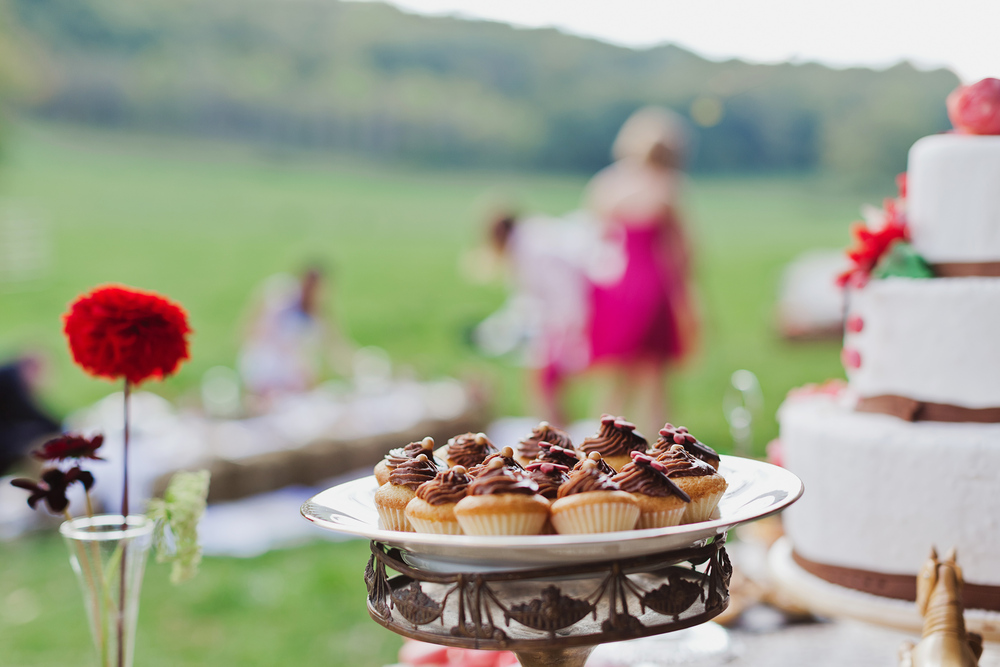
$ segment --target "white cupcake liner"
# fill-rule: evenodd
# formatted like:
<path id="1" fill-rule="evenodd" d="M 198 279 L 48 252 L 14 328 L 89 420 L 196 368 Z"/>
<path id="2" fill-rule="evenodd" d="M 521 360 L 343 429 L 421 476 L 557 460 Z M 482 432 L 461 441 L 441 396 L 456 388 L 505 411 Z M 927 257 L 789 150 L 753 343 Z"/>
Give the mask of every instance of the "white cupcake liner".
<path id="1" fill-rule="evenodd" d="M 552 513 L 552 523 L 559 534 L 580 534 L 613 532 L 630 530 L 634 528 L 640 513 L 638 505 L 619 502 L 594 503 L 565 508 L 560 508 Z"/>
<path id="2" fill-rule="evenodd" d="M 640 515 L 635 527 L 636 529 L 659 528 L 679 525 L 687 508 L 683 506 L 673 510 L 653 512 L 645 512 Z"/>
<path id="3" fill-rule="evenodd" d="M 492 514 L 488 513 L 476 514 L 457 515 L 457 519 L 465 534 L 478 536 L 497 535 L 532 535 L 539 534 L 548 517 L 547 513 L 539 512 L 535 513 L 514 513 Z"/>
<path id="4" fill-rule="evenodd" d="M 403 510 L 396 509 L 380 506 L 375 504 L 382 524 L 385 529 L 406 532 L 415 532 Z"/>
<path id="5" fill-rule="evenodd" d="M 718 492 L 704 496 L 687 504 L 681 523 L 685 524 L 701 522 L 709 520 L 711 516 L 724 494 L 725 489 Z"/>
<path id="6" fill-rule="evenodd" d="M 413 528 L 418 533 L 458 535 L 463 534 L 463 530 L 457 521 L 450 521 L 428 520 L 418 518 L 411 516 L 407 517 Z"/>

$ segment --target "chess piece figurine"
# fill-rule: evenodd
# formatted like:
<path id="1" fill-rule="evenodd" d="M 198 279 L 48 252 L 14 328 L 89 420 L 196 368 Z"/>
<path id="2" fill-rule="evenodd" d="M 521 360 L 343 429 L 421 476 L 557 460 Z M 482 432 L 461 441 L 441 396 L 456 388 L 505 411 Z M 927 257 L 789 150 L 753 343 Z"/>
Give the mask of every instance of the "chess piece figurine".
<path id="1" fill-rule="evenodd" d="M 917 577 L 917 606 L 923 618 L 922 639 L 915 645 L 908 641 L 899 648 L 900 667 L 977 667 L 983 649 L 981 636 L 974 633 L 967 633 L 964 624 L 962 593 L 963 580 L 961 568 L 956 564 L 956 551 L 953 547 L 941 561 L 934 548 Z"/>

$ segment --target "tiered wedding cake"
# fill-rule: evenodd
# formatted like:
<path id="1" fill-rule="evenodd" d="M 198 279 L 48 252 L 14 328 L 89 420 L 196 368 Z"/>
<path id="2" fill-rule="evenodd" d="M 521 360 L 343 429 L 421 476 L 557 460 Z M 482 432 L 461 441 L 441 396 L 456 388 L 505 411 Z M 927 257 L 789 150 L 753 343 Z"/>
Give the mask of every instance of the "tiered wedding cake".
<path id="1" fill-rule="evenodd" d="M 849 253 L 856 268 L 846 279 L 848 293 L 843 357 L 849 380 L 847 386 L 794 391 L 779 412 L 784 463 L 806 483 L 804 497 L 783 516 L 796 563 L 810 573 L 835 584 L 889 598 L 914 599 L 916 574 L 933 545 L 943 551 L 955 546 L 966 578 L 966 607 L 1000 611 L 1000 135 L 1000 117 L 1000 81 L 989 79 L 957 91 L 949 99 L 949 111 L 959 131 L 920 139 L 910 151 L 904 199 L 889 203 L 882 227 L 857 231 L 859 245 Z"/>

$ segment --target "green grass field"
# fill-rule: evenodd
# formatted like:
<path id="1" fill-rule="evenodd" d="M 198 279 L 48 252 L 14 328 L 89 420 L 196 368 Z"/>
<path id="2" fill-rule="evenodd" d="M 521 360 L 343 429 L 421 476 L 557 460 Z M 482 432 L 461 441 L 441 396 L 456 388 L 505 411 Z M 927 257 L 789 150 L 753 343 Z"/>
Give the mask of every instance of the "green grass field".
<path id="1" fill-rule="evenodd" d="M 463 330 L 503 302 L 504 287 L 469 284 L 458 274 L 458 255 L 478 241 L 485 201 L 506 195 L 527 210 L 559 214 L 577 207 L 585 179 L 556 175 L 450 172 L 360 164 L 313 154 L 275 154 L 229 144 L 111 134 L 96 131 L 33 124 L 19 125 L 0 166 L 0 204 L 28 212 L 50 230 L 55 261 L 48 276 L 25 289 L 0 291 L 0 358 L 31 345 L 51 352 L 54 362 L 46 401 L 61 414 L 108 394 L 112 386 L 87 377 L 71 365 L 60 334 L 60 316 L 73 296 L 99 283 L 115 281 L 163 292 L 187 306 L 194 329 L 193 360 L 168 382 L 147 388 L 188 401 L 203 371 L 218 364 L 234 365 L 239 321 L 250 292 L 265 276 L 322 258 L 335 267 L 335 291 L 329 305 L 355 342 L 385 347 L 396 363 L 410 365 L 425 377 L 446 374 L 483 377 L 493 385 L 499 414 L 531 414 L 520 369 L 477 357 L 463 342 Z M 844 246 L 860 203 L 890 192 L 891 183 L 844 184 L 816 176 L 694 178 L 689 195 L 688 222 L 696 242 L 698 286 L 704 311 L 705 335 L 702 354 L 673 381 L 674 419 L 723 451 L 730 446 L 720 402 L 733 370 L 749 368 L 761 379 L 768 417 L 757 429 L 757 450 L 777 432 L 771 416 L 789 387 L 841 374 L 837 343 L 787 344 L 774 336 L 771 317 L 776 284 L 784 263 L 806 248 Z M 152 565 L 147 575 L 137 648 L 137 665 L 377 665 L 392 661 L 398 640 L 366 619 L 361 576 L 367 545 L 354 542 L 315 545 L 248 560 L 208 559 L 196 582 L 171 589 L 162 568 Z M 35 666 L 87 664 L 90 648 L 81 604 L 63 547 L 54 536 L 34 536 L 0 546 L 0 665 Z M 596 416 L 592 383 L 574 391 L 575 416 Z"/>

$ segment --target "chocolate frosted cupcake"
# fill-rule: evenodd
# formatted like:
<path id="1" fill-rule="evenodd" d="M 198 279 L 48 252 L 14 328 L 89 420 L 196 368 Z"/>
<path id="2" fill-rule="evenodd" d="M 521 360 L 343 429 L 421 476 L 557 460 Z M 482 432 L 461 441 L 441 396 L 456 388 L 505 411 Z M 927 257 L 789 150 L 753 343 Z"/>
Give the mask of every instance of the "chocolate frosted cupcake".
<path id="1" fill-rule="evenodd" d="M 601 417 L 601 424 L 597 434 L 584 440 L 579 447 L 580 451 L 586 455 L 594 451 L 600 453 L 606 462 L 617 471 L 631 461 L 630 454 L 635 451 L 645 453 L 648 444 L 645 438 L 635 431 L 635 425 L 621 418 L 606 414 Z"/>
<path id="2" fill-rule="evenodd" d="M 462 530 L 455 516 L 454 508 L 459 501 L 465 497 L 467 489 L 472 480 L 463 466 L 456 466 L 448 470 L 440 472 L 433 479 L 422 484 L 416 489 L 416 497 L 406 505 L 405 515 L 417 533 L 448 534 L 462 534 Z"/>
<path id="3" fill-rule="evenodd" d="M 572 470 L 575 471 L 581 470 L 586 463 L 590 461 L 597 465 L 598 470 L 607 475 L 613 476 L 617 473 L 603 458 L 600 453 L 593 451 L 588 454 L 587 457 L 573 466 Z"/>
<path id="4" fill-rule="evenodd" d="M 388 482 L 390 472 L 401 463 L 407 460 L 416 458 L 419 454 L 424 453 L 440 470 L 445 467 L 444 462 L 433 456 L 434 440 L 426 436 L 423 440 L 409 443 L 405 447 L 392 449 L 375 467 L 374 472 L 377 481 L 380 486 Z"/>
<path id="5" fill-rule="evenodd" d="M 621 471 L 612 478 L 622 490 L 631 493 L 639 503 L 640 514 L 636 527 L 640 529 L 672 526 L 680 524 L 691 498 L 683 491 L 666 475 L 665 466 L 647 455 L 635 451 L 632 456 L 633 461 L 623 467 Z"/>
<path id="6" fill-rule="evenodd" d="M 681 445 L 688 453 L 712 466 L 717 471 L 719 467 L 720 458 L 715 450 L 699 441 L 683 426 L 675 427 L 668 422 L 659 432 L 659 438 L 652 446 L 650 452 L 653 456 L 666 451 L 674 445 Z M 657 454 L 652 454 L 653 450 Z"/>
<path id="7" fill-rule="evenodd" d="M 468 470 L 483 463 L 488 456 L 499 451 L 484 433 L 473 433 L 469 432 L 450 438 L 445 446 L 434 452 L 438 457 L 444 459 L 449 467 L 461 465 Z"/>
<path id="8" fill-rule="evenodd" d="M 723 496 L 728 485 L 725 479 L 709 464 L 693 456 L 681 444 L 676 444 L 657 456 L 655 460 L 664 466 L 666 475 L 683 491 L 691 497 L 681 523 L 693 523 L 708 520 Z"/>
<path id="9" fill-rule="evenodd" d="M 516 459 L 512 447 L 505 447 L 500 451 L 489 455 L 480 465 L 476 466 L 469 470 L 469 475 L 474 478 L 479 476 L 482 473 L 487 470 L 491 461 L 498 459 L 502 461 L 505 468 L 512 471 L 519 472 L 524 472 L 524 468 Z"/>
<path id="10" fill-rule="evenodd" d="M 541 462 L 553 463 L 566 466 L 571 468 L 577 464 L 580 460 L 578 453 L 575 450 L 566 448 L 542 441 L 539 445 L 540 450 L 538 455 L 534 461 Z"/>
<path id="11" fill-rule="evenodd" d="M 549 501 L 538 494 L 539 486 L 524 473 L 512 472 L 504 467 L 502 460 L 494 459 L 485 471 L 469 485 L 466 497 L 459 501 L 455 508 L 455 514 L 465 534 L 470 535 L 534 535 L 540 532 L 548 517 Z"/>
<path id="12" fill-rule="evenodd" d="M 409 531 L 413 530 L 404 512 L 407 505 L 416 495 L 416 490 L 422 484 L 435 478 L 438 470 L 425 454 L 420 454 L 414 459 L 410 459 L 401 463 L 390 473 L 388 482 L 377 489 L 374 495 L 374 502 L 383 526 L 388 530 Z"/>
<path id="13" fill-rule="evenodd" d="M 558 499 L 551 505 L 551 521 L 558 534 L 579 534 L 612 532 L 630 530 L 634 527 L 640 515 L 639 503 L 633 495 L 624 491 L 606 474 L 601 471 L 595 461 L 587 460 L 582 463 L 581 469 L 573 473 L 567 481 L 558 488 Z"/>
<path id="14" fill-rule="evenodd" d="M 556 499 L 559 487 L 569 479 L 569 467 L 552 463 L 535 461 L 527 466 L 527 474 L 539 487 L 538 493 L 550 501 Z"/>
<path id="15" fill-rule="evenodd" d="M 569 436 L 565 431 L 553 427 L 546 421 L 542 421 L 531 433 L 520 440 L 516 448 L 516 458 L 524 467 L 537 458 L 541 450 L 539 444 L 545 442 L 573 451 L 573 445 Z"/>

